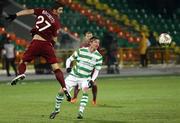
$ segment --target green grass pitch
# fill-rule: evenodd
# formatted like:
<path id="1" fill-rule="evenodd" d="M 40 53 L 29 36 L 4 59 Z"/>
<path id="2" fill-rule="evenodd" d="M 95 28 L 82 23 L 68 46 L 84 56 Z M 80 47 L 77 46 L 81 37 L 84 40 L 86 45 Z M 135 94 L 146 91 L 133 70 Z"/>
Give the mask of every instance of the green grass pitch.
<path id="1" fill-rule="evenodd" d="M 78 110 L 79 102 L 82 93 L 79 94 L 78 102 L 75 104 L 68 103 L 65 99 L 63 103 L 60 114 L 53 120 L 51 120 L 48 118 L 50 114 L 54 108 L 55 99 L 59 86 L 56 80 L 48 80 L 28 81 L 24 80 L 23 83 L 19 84 L 15 86 L 11 86 L 5 83 L 0 84 L 0 123 L 180 123 L 180 77 L 176 76 L 153 76 L 149 77 L 131 77 L 109 78 L 104 78 L 98 79 L 98 103 L 96 107 L 91 104 L 92 98 L 91 90 L 89 93 L 89 102 L 85 110 L 84 119 L 80 120 L 76 119 Z"/>

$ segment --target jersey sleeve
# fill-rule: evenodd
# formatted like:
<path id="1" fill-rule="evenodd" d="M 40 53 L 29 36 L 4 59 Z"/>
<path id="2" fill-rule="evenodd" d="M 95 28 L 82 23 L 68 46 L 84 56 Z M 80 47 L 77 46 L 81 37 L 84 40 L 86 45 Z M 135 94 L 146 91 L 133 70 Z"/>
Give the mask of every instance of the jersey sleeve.
<path id="1" fill-rule="evenodd" d="M 57 37 L 60 32 L 60 23 L 58 19 L 56 17 L 55 21 L 56 19 L 55 23 L 51 24 L 54 26 L 52 26 L 53 30 L 56 30 L 53 32 L 53 36 L 56 37 Z"/>
<path id="2" fill-rule="evenodd" d="M 60 31 L 60 29 L 58 25 L 56 24 L 55 23 L 54 27 L 51 28 L 53 28 L 57 31 L 54 31 L 53 36 L 56 37 L 57 37 Z"/>
<path id="3" fill-rule="evenodd" d="M 34 9 L 34 14 L 37 15 L 41 14 L 42 10 L 43 9 L 37 8 Z"/>
<path id="4" fill-rule="evenodd" d="M 103 58 L 101 56 L 97 61 L 95 67 L 96 70 L 101 70 L 103 61 Z"/>
<path id="5" fill-rule="evenodd" d="M 74 52 L 70 57 L 71 61 L 72 60 L 78 59 L 77 58 L 79 55 L 79 51 L 81 50 L 76 50 L 78 51 L 74 51 Z"/>

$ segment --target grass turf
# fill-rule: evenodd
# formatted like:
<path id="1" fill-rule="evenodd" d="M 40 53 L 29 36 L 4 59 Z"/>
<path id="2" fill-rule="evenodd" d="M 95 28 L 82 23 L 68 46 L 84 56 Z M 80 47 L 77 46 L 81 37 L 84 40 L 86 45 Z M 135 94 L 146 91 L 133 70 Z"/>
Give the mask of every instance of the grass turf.
<path id="1" fill-rule="evenodd" d="M 71 104 L 64 100 L 60 114 L 53 120 L 48 119 L 49 115 L 54 108 L 55 99 L 59 86 L 59 84 L 54 80 L 30 81 L 24 81 L 24 83 L 15 86 L 11 86 L 5 83 L 0 84 L 0 123 L 180 123 L 180 77 L 176 76 L 159 76 L 154 77 L 134 77 L 114 78 L 98 79 L 98 103 L 96 107 L 91 104 L 92 96 L 91 91 L 89 91 L 89 102 L 85 110 L 84 119 L 80 120 L 76 119 L 78 110 L 79 102 L 82 93 L 79 94 L 79 98 L 77 104 Z"/>

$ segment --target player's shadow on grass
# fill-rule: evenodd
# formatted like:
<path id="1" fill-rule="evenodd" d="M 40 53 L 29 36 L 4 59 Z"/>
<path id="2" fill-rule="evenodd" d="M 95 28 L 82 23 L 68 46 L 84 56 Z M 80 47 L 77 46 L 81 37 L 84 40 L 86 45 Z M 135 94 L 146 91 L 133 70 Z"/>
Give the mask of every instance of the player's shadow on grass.
<path id="1" fill-rule="evenodd" d="M 123 108 L 123 106 L 114 105 L 102 104 L 98 104 L 97 107 L 110 108 Z"/>

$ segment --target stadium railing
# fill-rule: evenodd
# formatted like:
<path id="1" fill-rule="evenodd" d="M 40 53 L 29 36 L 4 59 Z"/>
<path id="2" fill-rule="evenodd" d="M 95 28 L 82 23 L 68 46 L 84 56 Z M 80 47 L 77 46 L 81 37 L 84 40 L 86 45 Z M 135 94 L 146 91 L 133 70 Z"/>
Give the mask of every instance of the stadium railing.
<path id="1" fill-rule="evenodd" d="M 151 47 L 153 48 L 149 48 L 148 51 L 147 58 L 148 56 L 148 64 L 180 64 L 178 59 L 180 58 L 180 53 L 176 53 L 174 50 L 174 48 L 169 48 Z M 139 66 L 140 64 L 140 58 L 139 49 L 135 48 L 119 48 L 117 55 L 119 65 L 124 66 Z M 72 49 L 70 50 L 56 50 L 57 58 L 58 56 L 59 63 L 61 67 L 65 67 L 65 62 L 68 57 L 72 54 L 74 50 Z M 19 62 L 22 56 L 23 52 L 19 52 L 17 57 L 16 60 L 17 64 Z M 44 58 L 42 57 L 41 56 L 38 62 L 40 62 L 37 64 L 46 64 L 46 62 Z M 101 52 L 104 58 L 105 59 L 106 59 L 106 53 L 105 49 L 102 49 Z M 103 66 L 104 65 L 106 65 L 106 61 L 104 60 Z M 31 64 L 35 64 L 34 60 L 33 62 L 32 60 Z"/>

